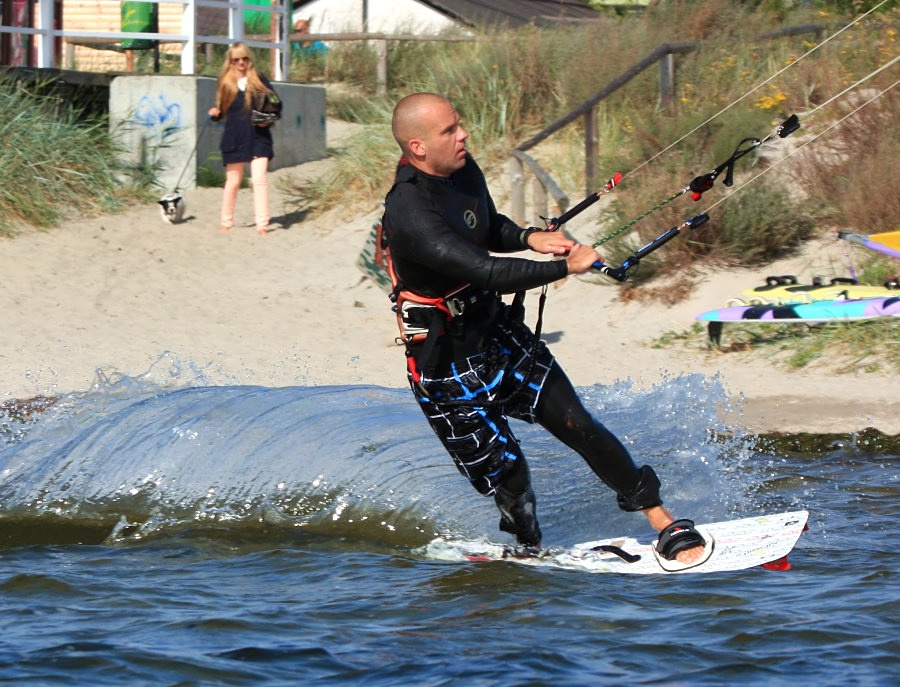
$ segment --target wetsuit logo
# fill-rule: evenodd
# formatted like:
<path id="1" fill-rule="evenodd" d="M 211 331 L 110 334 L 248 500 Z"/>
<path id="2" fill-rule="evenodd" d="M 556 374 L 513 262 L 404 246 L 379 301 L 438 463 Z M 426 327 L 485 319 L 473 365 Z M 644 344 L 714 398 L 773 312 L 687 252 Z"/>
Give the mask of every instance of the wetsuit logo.
<path id="1" fill-rule="evenodd" d="M 464 220 L 469 229 L 474 229 L 477 223 L 477 218 L 475 214 L 472 210 L 466 210 L 464 213 Z"/>

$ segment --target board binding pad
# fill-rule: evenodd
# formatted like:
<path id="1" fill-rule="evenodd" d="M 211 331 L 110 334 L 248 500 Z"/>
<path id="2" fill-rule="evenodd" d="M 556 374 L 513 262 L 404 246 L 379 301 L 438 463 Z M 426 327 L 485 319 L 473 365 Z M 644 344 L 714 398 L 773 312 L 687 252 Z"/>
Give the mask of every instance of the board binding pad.
<path id="1" fill-rule="evenodd" d="M 480 562 L 504 561 L 533 566 L 586 571 L 597 573 L 652 574 L 708 573 L 741 570 L 760 566 L 777 570 L 791 569 L 786 558 L 805 529 L 809 513 L 801 510 L 701 525 L 696 526 L 707 542 L 701 562 L 687 566 L 663 559 L 655 552 L 656 540 L 641 541 L 630 536 L 580 543 L 568 548 L 553 548 L 525 551 L 500 544 L 482 541 L 451 540 L 439 537 L 425 546 L 425 556 L 440 560 Z"/>

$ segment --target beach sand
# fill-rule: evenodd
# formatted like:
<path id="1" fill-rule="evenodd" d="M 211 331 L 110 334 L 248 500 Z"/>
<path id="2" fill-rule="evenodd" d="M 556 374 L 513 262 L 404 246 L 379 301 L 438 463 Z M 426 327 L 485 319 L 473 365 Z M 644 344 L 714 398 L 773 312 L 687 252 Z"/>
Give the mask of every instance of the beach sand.
<path id="1" fill-rule="evenodd" d="M 146 374 L 153 382 L 170 383 L 178 365 L 189 379 L 216 384 L 303 385 L 364 384 L 405 387 L 404 355 L 394 344 L 397 326 L 384 290 L 363 276 L 355 261 L 380 213 L 379 203 L 335 210 L 306 221 L 287 204 L 278 179 L 306 179 L 327 171 L 328 161 L 319 161 L 271 173 L 273 231 L 261 238 L 253 229 L 251 190 L 240 191 L 235 228 L 227 234 L 217 231 L 221 189 L 197 189 L 186 192 L 186 221 L 175 226 L 162 221 L 157 204 L 138 206 L 120 214 L 74 220 L 48 231 L 25 231 L 11 239 L 0 239 L 2 337 L 0 341 L 0 400 L 89 389 L 102 376 Z M 631 380 L 637 390 L 686 373 L 717 376 L 730 396 L 743 399 L 741 413 L 729 415 L 729 421 L 755 432 L 851 433 L 871 426 L 887 434 L 900 434 L 899 376 L 888 371 L 839 373 L 830 356 L 799 370 L 789 370 L 776 354 L 754 351 L 720 353 L 700 347 L 652 346 L 661 335 L 690 328 L 697 313 L 719 306 L 771 274 L 795 274 L 807 283 L 813 275 L 847 275 L 848 244 L 828 237 L 811 242 L 793 256 L 760 269 L 722 269 L 692 276 L 698 282 L 688 297 L 674 305 L 619 298 L 622 286 L 600 277 L 571 277 L 550 288 L 543 329 L 552 349 L 577 386 Z M 329 122 L 329 143 L 347 131 Z M 533 324 L 537 294 L 531 293 L 527 321 Z"/>

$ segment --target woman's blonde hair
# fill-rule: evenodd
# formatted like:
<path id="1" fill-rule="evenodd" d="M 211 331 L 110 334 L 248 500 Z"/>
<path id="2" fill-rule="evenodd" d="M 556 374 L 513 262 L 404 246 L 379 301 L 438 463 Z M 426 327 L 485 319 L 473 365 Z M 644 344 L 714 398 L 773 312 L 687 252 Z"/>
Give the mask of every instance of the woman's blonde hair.
<path id="1" fill-rule="evenodd" d="M 237 84 L 238 78 L 237 73 L 231 69 L 233 59 L 243 57 L 250 58 L 246 74 L 247 78 L 247 86 L 244 93 L 244 107 L 249 111 L 254 96 L 272 91 L 263 83 L 252 61 L 252 57 L 248 46 L 241 42 L 236 42 L 229 47 L 226 53 L 223 66 L 218 79 L 216 91 L 216 105 L 224 117 L 240 91 Z"/>

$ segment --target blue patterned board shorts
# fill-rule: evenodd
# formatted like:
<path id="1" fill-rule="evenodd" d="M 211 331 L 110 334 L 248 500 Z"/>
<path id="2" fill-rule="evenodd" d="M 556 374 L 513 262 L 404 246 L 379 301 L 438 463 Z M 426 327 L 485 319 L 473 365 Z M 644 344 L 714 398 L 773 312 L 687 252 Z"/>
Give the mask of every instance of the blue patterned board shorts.
<path id="1" fill-rule="evenodd" d="M 535 411 L 542 388 L 555 360 L 543 341 L 539 341 L 532 364 L 533 333 L 521 322 L 501 322 L 487 341 L 488 352 L 474 354 L 460 364 L 453 363 L 450 377 L 430 378 L 423 374 L 419 384 L 414 384 L 410 375 L 410 385 L 431 426 L 461 472 L 482 495 L 492 495 L 503 482 L 504 477 L 517 460 L 526 460 L 508 422 L 509 416 L 530 423 L 535 423 Z"/>

